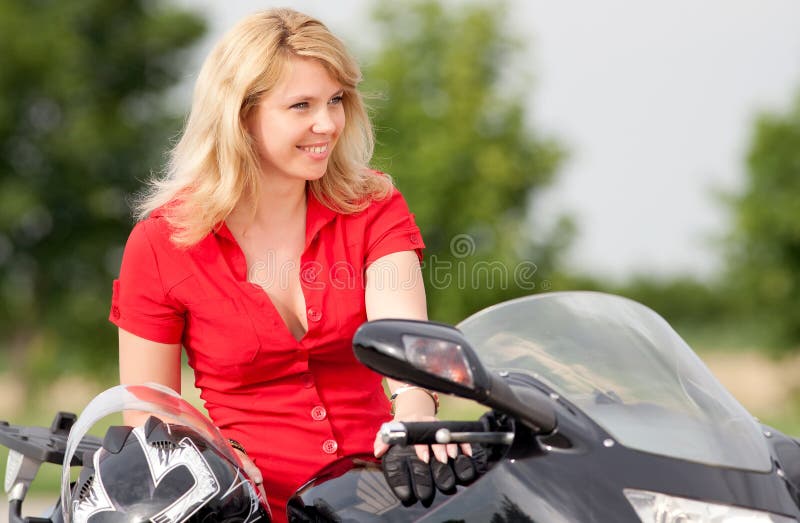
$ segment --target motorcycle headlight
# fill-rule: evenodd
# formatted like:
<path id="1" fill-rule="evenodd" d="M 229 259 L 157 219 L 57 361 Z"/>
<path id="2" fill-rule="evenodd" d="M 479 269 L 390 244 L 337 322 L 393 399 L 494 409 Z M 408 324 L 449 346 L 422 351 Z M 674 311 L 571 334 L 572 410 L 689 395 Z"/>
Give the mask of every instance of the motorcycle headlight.
<path id="1" fill-rule="evenodd" d="M 668 495 L 656 492 L 633 489 L 624 489 L 624 494 L 643 523 L 784 523 L 797 523 L 797 519 L 771 513 L 722 504 L 712 503 Z"/>

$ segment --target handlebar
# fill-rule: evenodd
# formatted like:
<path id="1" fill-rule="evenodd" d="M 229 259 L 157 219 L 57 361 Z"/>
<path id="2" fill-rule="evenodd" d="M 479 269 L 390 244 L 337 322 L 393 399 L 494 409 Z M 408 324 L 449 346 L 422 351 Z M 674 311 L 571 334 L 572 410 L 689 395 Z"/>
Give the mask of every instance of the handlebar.
<path id="1" fill-rule="evenodd" d="M 23 502 L 29 487 L 37 474 L 42 463 L 63 464 L 69 432 L 77 416 L 71 413 L 59 412 L 55 417 L 50 427 L 26 426 L 13 425 L 5 421 L 0 421 L 0 445 L 9 449 L 5 481 L 5 489 L 7 493 L 9 510 L 8 519 L 9 523 L 52 523 L 48 518 L 22 517 Z M 91 454 L 101 446 L 101 439 L 88 435 L 78 444 L 78 451 L 71 460 L 70 465 L 81 465 L 84 454 Z"/>
<path id="2" fill-rule="evenodd" d="M 384 443 L 402 445 L 425 444 L 468 443 L 475 443 L 509 445 L 513 442 L 514 432 L 500 432 L 491 430 L 484 421 L 435 421 L 433 422 L 389 422 L 382 425 L 380 431 L 381 438 Z"/>

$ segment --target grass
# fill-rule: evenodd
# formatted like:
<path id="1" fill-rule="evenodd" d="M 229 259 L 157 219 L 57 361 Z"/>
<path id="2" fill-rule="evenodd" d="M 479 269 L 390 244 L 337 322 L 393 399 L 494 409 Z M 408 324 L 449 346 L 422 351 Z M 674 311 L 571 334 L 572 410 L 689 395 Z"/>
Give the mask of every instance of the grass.
<path id="1" fill-rule="evenodd" d="M 777 412 L 764 415 L 759 418 L 762 423 L 772 427 L 786 434 L 794 437 L 800 439 L 800 393 L 795 393 L 787 403 L 780 408 Z"/>

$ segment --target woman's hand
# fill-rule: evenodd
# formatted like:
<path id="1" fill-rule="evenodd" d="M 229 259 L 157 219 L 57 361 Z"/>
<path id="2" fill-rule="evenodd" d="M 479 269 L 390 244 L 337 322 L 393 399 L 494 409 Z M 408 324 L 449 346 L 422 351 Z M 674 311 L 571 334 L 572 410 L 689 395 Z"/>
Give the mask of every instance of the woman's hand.
<path id="1" fill-rule="evenodd" d="M 392 403 L 394 415 L 393 421 L 400 422 L 425 422 L 438 421 L 435 415 L 438 409 L 438 398 L 435 394 L 417 386 L 406 384 L 387 378 L 388 385 L 392 393 Z M 458 446 L 454 444 L 435 444 L 433 445 L 415 445 L 415 451 L 419 459 L 426 463 L 430 463 L 430 453 L 432 450 L 437 462 L 447 463 L 449 458 L 455 459 L 458 454 Z M 388 451 L 389 445 L 383 442 L 378 432 L 374 442 L 374 453 L 376 457 L 380 457 Z M 472 453 L 470 444 L 462 444 L 461 451 L 471 457 Z"/>
<path id="2" fill-rule="evenodd" d="M 458 446 L 455 444 L 436 444 L 432 445 L 415 445 L 415 451 L 419 459 L 426 463 L 430 462 L 430 452 L 432 451 L 436 460 L 442 463 L 447 463 L 449 457 L 455 459 L 458 454 Z M 424 422 L 439 421 L 435 416 L 425 415 L 408 414 L 403 416 L 396 415 L 392 421 L 415 422 Z M 379 432 L 374 440 L 374 455 L 378 458 L 385 454 L 388 450 L 390 445 L 382 441 Z M 461 452 L 472 457 L 472 450 L 470 444 L 461 444 Z"/>
<path id="3" fill-rule="evenodd" d="M 416 499 L 425 504 L 432 500 L 437 490 L 445 494 L 452 494 L 459 482 L 466 485 L 475 478 L 475 469 L 472 459 L 472 450 L 470 445 L 461 443 L 461 450 L 467 457 L 458 455 L 458 446 L 454 444 L 415 445 L 413 450 L 402 446 L 391 446 L 383 442 L 378 434 L 374 444 L 375 457 L 382 457 L 382 468 L 385 479 L 397 498 L 405 505 L 412 504 Z M 437 418 L 431 415 L 416 415 L 400 416 L 395 415 L 394 421 L 411 422 L 436 422 Z M 432 450 L 436 460 L 431 462 L 429 457 Z M 464 460 L 469 466 L 464 468 Z"/>
<path id="4" fill-rule="evenodd" d="M 263 484 L 263 477 L 260 470 L 249 457 L 247 454 L 238 449 L 233 449 L 242 463 L 244 471 L 248 478 L 252 481 L 261 500 L 266 504 L 266 496 Z"/>

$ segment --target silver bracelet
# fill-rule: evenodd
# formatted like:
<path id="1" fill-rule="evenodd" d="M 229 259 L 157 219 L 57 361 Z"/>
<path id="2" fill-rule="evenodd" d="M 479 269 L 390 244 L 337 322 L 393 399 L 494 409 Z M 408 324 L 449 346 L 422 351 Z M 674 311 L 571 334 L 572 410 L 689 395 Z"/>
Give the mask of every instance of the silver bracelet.
<path id="1" fill-rule="evenodd" d="M 408 391 L 413 390 L 419 390 L 427 394 L 431 398 L 434 403 L 435 410 L 434 415 L 438 414 L 439 408 L 439 397 L 437 393 L 421 387 L 413 385 L 404 385 L 395 390 L 391 395 L 390 400 L 392 404 L 392 409 L 391 411 L 393 415 L 395 411 L 395 399 L 401 394 Z"/>

